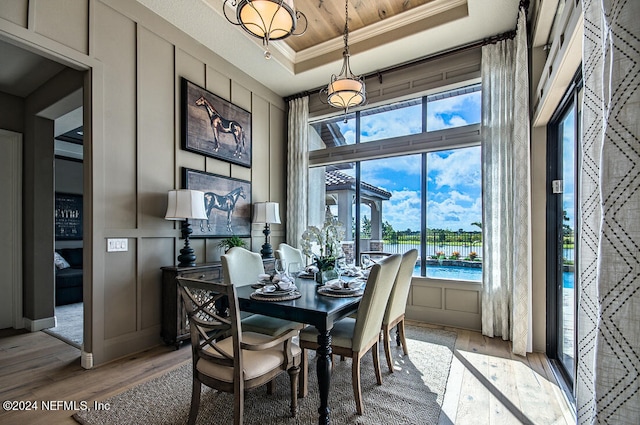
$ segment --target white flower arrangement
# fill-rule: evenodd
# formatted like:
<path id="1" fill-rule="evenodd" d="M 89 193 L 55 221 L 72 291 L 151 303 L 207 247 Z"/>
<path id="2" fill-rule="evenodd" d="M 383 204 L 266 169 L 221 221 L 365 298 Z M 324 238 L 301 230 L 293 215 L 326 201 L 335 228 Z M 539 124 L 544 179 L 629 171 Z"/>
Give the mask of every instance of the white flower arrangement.
<path id="1" fill-rule="evenodd" d="M 307 256 L 313 258 L 315 264 L 319 271 L 323 271 L 328 270 L 334 267 L 336 260 L 342 256 L 342 249 L 341 242 L 345 236 L 344 225 L 337 220 L 328 209 L 325 215 L 325 221 L 322 228 L 315 226 L 309 226 L 302 235 L 301 242 L 302 251 Z"/>

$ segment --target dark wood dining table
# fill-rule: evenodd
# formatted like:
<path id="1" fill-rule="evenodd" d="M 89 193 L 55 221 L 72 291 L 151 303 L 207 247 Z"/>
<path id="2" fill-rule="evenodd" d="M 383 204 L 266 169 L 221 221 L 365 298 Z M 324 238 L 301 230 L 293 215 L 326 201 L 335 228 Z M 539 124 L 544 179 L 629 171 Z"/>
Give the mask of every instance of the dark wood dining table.
<path id="1" fill-rule="evenodd" d="M 319 417 L 318 424 L 323 425 L 328 425 L 330 421 L 330 409 L 328 405 L 332 357 L 331 340 L 331 331 L 335 322 L 356 311 L 362 297 L 351 297 L 339 298 L 317 294 L 317 283 L 312 279 L 297 278 L 295 283 L 301 294 L 300 298 L 288 301 L 263 301 L 251 299 L 251 293 L 255 290 L 249 286 L 238 287 L 236 291 L 240 310 L 307 324 L 315 326 L 318 331 L 317 367 L 316 368 L 320 398 Z"/>

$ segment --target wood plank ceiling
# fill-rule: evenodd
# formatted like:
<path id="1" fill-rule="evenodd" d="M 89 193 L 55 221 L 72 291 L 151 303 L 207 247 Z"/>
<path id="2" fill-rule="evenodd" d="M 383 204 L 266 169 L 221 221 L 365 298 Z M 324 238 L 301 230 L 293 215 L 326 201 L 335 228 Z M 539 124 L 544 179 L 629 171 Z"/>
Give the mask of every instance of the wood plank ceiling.
<path id="1" fill-rule="evenodd" d="M 306 33 L 299 37 L 288 37 L 285 41 L 294 51 L 298 52 L 326 41 L 343 36 L 345 20 L 345 0 L 295 0 L 295 9 L 305 14 L 308 20 L 308 27 Z M 433 1 L 434 0 L 351 0 L 348 5 L 349 11 L 349 29 L 350 33 L 366 26 L 374 24 L 417 7 Z"/>

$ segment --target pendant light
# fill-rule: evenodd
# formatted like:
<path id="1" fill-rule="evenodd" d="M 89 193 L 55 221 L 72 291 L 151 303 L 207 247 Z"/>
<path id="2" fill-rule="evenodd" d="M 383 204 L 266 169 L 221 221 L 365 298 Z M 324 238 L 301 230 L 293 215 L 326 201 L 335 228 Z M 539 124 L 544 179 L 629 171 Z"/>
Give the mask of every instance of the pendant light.
<path id="1" fill-rule="evenodd" d="M 225 17 L 231 24 L 241 26 L 246 32 L 255 37 L 262 39 L 265 47 L 264 55 L 266 59 L 270 59 L 269 40 L 280 40 L 292 35 L 302 35 L 306 31 L 308 23 L 305 15 L 301 12 L 295 10 L 293 0 L 224 0 L 223 7 L 223 12 Z M 231 8 L 235 7 L 235 23 L 227 14 L 227 2 Z M 298 21 L 301 17 L 304 21 L 304 28 L 300 33 L 295 33 Z"/>
<path id="2" fill-rule="evenodd" d="M 330 105 L 340 109 L 344 109 L 346 123 L 349 108 L 356 107 L 362 105 L 366 102 L 365 84 L 363 78 L 359 76 L 355 76 L 351 70 L 349 62 L 350 56 L 348 42 L 348 0 L 345 0 L 345 18 L 344 39 L 343 62 L 341 70 L 338 75 L 333 74 L 327 87 L 322 89 L 320 93 L 327 96 L 326 102 Z"/>

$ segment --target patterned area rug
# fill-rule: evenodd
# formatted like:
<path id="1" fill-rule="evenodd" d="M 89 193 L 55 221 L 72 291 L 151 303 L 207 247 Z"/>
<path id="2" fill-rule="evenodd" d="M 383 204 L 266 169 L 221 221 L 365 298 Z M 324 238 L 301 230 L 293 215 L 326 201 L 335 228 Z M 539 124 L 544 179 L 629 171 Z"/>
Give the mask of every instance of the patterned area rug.
<path id="1" fill-rule="evenodd" d="M 351 359 L 337 360 L 332 376 L 329 405 L 332 409 L 331 418 L 333 424 L 433 424 L 438 422 L 451 363 L 456 333 L 414 326 L 407 326 L 409 356 L 403 356 L 401 348 L 392 345 L 395 373 L 390 374 L 387 368 L 383 348 L 380 353 L 383 375 L 383 386 L 376 385 L 371 353 L 362 358 L 361 378 L 364 403 L 364 416 L 356 415 L 351 382 Z M 109 411 L 84 411 L 73 416 L 82 425 L 121 424 L 182 424 L 187 422 L 191 389 L 191 362 L 107 400 Z M 309 378 L 309 396 L 299 400 L 298 413 L 295 418 L 289 417 L 289 383 L 287 374 L 280 375 L 276 382 L 276 390 L 273 395 L 267 395 L 265 386 L 247 392 L 244 407 L 244 424 L 308 424 L 317 423 L 318 396 L 314 353 L 310 353 Z M 203 387 L 197 424 L 224 424 L 233 423 L 233 395 L 214 391 Z"/>

